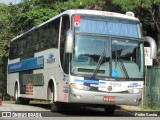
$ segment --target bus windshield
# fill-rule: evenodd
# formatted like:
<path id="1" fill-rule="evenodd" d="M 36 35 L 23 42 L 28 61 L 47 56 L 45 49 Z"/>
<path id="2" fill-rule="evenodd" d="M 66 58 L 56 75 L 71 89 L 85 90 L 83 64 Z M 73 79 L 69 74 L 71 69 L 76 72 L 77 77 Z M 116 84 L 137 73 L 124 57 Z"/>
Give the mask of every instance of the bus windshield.
<path id="1" fill-rule="evenodd" d="M 140 27 L 139 23 L 138 21 L 130 20 L 119 19 L 111 18 L 95 17 L 80 15 L 82 16 L 78 16 L 79 20 L 78 23 L 80 24 L 76 25 L 77 21 L 78 20 L 74 21 L 75 32 L 78 33 L 85 33 L 100 34 L 111 35 L 120 36 L 136 38 L 141 38 Z M 75 20 L 77 16 L 74 16 L 74 18 Z"/>
<path id="2" fill-rule="evenodd" d="M 96 76 L 107 77 L 131 78 L 143 78 L 143 50 L 143 46 L 141 41 L 135 40 L 130 40 L 126 38 L 119 38 L 106 36 L 86 35 L 79 34 L 75 35 L 75 43 L 73 55 L 72 60 L 71 73 L 81 75 L 89 75 L 92 77 L 98 64 L 99 64 L 99 68 L 98 68 Z M 100 61 L 100 57 L 103 57 L 100 63 L 97 63 Z"/>

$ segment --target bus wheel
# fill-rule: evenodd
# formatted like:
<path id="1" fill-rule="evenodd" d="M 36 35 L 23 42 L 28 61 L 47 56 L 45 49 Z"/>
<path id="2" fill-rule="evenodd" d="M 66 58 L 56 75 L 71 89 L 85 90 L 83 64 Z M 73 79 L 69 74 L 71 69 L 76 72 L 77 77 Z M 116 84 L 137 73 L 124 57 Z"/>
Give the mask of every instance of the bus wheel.
<path id="1" fill-rule="evenodd" d="M 116 106 L 114 105 L 108 105 L 104 107 L 105 114 L 108 115 L 113 115 L 115 111 Z"/>
<path id="2" fill-rule="evenodd" d="M 16 105 L 17 104 L 21 104 L 28 105 L 30 101 L 29 99 L 21 98 L 18 96 L 19 91 L 18 90 L 18 85 L 16 83 L 15 88 L 15 96 L 14 94 L 15 100 Z"/>
<path id="3" fill-rule="evenodd" d="M 47 92 L 47 98 L 50 102 L 52 105 L 53 101 L 53 89 L 52 91 L 53 88 L 48 87 Z"/>
<path id="4" fill-rule="evenodd" d="M 63 106 L 61 102 L 55 102 L 54 99 L 54 86 L 52 86 L 49 88 L 48 89 L 49 98 L 52 100 L 50 100 L 51 106 L 51 111 L 54 112 L 61 112 L 63 108 L 62 109 Z"/>
<path id="5" fill-rule="evenodd" d="M 16 83 L 15 88 L 15 95 L 14 93 L 15 102 L 16 104 L 20 104 L 20 98 L 18 96 L 18 91 L 19 93 L 18 89 L 18 85 Z"/>

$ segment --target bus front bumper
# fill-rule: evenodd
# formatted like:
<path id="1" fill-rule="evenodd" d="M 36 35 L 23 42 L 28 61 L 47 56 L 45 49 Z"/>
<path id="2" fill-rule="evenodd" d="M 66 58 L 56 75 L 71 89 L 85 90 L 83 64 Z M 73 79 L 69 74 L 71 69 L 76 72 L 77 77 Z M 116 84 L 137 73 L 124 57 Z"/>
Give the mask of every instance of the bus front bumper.
<path id="1" fill-rule="evenodd" d="M 80 90 L 72 88 L 70 88 L 69 97 L 69 101 L 67 102 L 73 103 L 77 103 L 92 104 L 96 104 L 113 105 L 131 105 L 136 106 L 140 104 L 142 99 L 141 99 L 142 97 L 142 93 L 130 94 L 132 93 L 110 93 L 102 92 L 88 91 Z"/>

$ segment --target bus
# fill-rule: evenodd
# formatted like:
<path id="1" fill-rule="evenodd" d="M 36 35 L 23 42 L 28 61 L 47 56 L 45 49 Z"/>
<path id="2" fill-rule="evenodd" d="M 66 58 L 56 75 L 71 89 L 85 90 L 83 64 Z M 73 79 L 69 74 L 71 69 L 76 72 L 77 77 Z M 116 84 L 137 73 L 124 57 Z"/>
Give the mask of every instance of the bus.
<path id="1" fill-rule="evenodd" d="M 103 11 L 91 10 L 76 9 L 65 11 L 58 15 L 18 36 L 11 40 L 8 63 L 7 80 L 7 93 L 15 98 L 15 103 L 20 104 L 29 104 L 30 100 L 36 99 L 49 101 L 51 104 L 51 111 L 59 111 L 64 110 L 67 105 L 77 105 L 97 107 L 103 107 L 106 114 L 113 114 L 117 105 L 137 105 L 141 104 L 142 98 L 142 94 L 144 83 L 144 42 L 147 41 L 151 48 L 151 58 L 155 59 L 156 57 L 157 49 L 155 41 L 150 37 L 143 37 L 142 34 L 141 25 L 140 21 L 136 18 L 132 12 L 127 12 L 125 14 Z"/>

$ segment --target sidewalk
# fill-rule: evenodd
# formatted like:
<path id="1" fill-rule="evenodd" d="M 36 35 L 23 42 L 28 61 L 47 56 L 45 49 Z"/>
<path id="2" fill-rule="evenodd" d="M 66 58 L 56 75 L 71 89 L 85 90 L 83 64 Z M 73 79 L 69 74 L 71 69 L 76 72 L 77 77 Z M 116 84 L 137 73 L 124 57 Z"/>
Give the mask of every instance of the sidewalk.
<path id="1" fill-rule="evenodd" d="M 142 111 L 146 112 L 144 111 L 151 112 L 157 111 L 160 112 L 160 110 L 155 110 L 149 109 L 145 109 L 140 106 L 133 106 L 125 105 L 121 105 L 120 108 L 125 110 L 128 111 L 137 112 L 135 111 L 139 112 L 137 111 Z"/>

